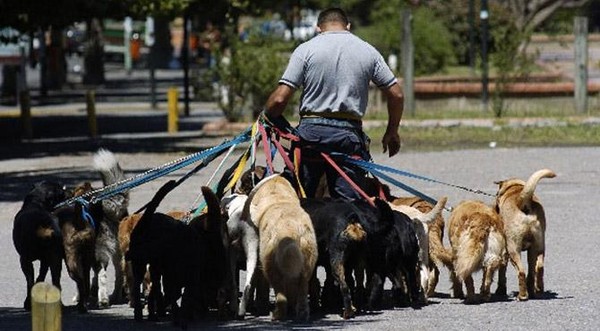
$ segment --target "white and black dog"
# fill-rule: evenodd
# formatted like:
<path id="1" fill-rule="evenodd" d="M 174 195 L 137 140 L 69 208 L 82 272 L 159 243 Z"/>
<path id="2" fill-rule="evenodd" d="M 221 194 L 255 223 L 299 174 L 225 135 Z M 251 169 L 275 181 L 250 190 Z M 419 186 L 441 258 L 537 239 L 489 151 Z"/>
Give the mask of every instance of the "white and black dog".
<path id="1" fill-rule="evenodd" d="M 97 225 L 96 233 L 97 233 L 95 249 L 96 264 L 94 267 L 95 274 L 92 282 L 92 296 L 97 288 L 98 297 L 98 306 L 103 307 L 113 303 L 121 303 L 125 302 L 124 289 L 124 278 L 121 267 L 122 254 L 119 247 L 118 240 L 118 231 L 119 223 L 124 217 L 128 215 L 129 192 L 122 192 L 101 201 L 103 218 L 96 221 Z M 113 184 L 125 179 L 124 173 L 117 159 L 113 153 L 104 149 L 100 149 L 94 156 L 94 168 L 101 174 L 103 185 L 106 186 Z M 113 293 L 108 297 L 108 281 L 107 270 L 108 266 L 111 261 L 115 271 L 115 281 Z"/>

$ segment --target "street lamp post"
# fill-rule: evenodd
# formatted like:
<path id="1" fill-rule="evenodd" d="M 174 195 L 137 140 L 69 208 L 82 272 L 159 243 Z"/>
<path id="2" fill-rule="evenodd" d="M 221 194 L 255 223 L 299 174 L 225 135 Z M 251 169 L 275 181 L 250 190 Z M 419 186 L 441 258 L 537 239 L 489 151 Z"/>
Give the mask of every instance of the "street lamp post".
<path id="1" fill-rule="evenodd" d="M 488 6 L 488 0 L 481 0 L 480 21 L 481 19 L 481 45 L 482 67 L 482 101 L 483 111 L 488 111 L 488 101 L 489 97 L 488 88 L 488 53 L 488 21 L 489 17 Z"/>

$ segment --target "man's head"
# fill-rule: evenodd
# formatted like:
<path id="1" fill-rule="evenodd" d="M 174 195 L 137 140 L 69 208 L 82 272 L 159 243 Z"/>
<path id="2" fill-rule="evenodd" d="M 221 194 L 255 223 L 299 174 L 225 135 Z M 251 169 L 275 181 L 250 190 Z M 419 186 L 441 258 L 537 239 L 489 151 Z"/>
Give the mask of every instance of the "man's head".
<path id="1" fill-rule="evenodd" d="M 317 31 L 319 32 L 335 30 L 350 30 L 350 24 L 348 18 L 346 14 L 342 9 L 338 8 L 330 8 L 320 12 L 318 17 L 317 26 Z"/>

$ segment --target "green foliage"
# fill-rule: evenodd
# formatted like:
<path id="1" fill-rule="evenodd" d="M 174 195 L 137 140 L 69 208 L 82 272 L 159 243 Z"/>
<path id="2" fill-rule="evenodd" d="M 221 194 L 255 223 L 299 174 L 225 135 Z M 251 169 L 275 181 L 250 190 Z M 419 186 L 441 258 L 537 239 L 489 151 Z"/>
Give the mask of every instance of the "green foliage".
<path id="1" fill-rule="evenodd" d="M 420 8 L 413 11 L 413 22 L 412 26 L 414 47 L 415 71 L 416 75 L 430 74 L 442 71 L 448 66 L 456 63 L 456 58 L 452 50 L 451 36 L 449 31 L 440 21 L 436 19 L 433 12 L 427 8 Z M 399 54 L 401 41 L 401 11 L 399 7 L 380 5 L 371 15 L 374 24 L 366 27 L 357 29 L 356 33 L 374 46 L 385 56 L 392 54 Z"/>
<path id="2" fill-rule="evenodd" d="M 219 103 L 228 121 L 235 121 L 253 119 L 263 108 L 270 94 L 275 88 L 287 64 L 293 45 L 282 41 L 263 37 L 264 38 L 252 38 L 247 42 L 235 41 L 231 44 L 231 49 L 227 49 L 220 54 L 216 72 L 219 82 L 223 87 L 220 93 L 226 93 L 226 101 L 221 97 Z M 287 107 L 293 110 L 294 102 Z"/>

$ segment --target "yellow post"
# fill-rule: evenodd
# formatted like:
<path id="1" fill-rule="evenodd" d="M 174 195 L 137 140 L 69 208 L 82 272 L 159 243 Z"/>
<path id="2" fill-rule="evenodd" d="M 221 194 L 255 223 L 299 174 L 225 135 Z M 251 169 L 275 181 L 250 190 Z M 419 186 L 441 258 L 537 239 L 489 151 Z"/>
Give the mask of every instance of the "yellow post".
<path id="1" fill-rule="evenodd" d="M 88 120 L 88 125 L 91 137 L 96 138 L 98 133 L 97 126 L 97 121 L 95 105 L 95 90 L 88 90 L 86 94 L 86 105 Z"/>
<path id="2" fill-rule="evenodd" d="M 58 288 L 50 284 L 43 282 L 41 282 L 34 285 L 31 291 L 31 299 L 32 331 L 58 331 L 62 329 L 61 293 Z"/>
<path id="3" fill-rule="evenodd" d="M 173 87 L 168 89 L 168 133 L 176 133 L 178 130 L 178 90 Z"/>

